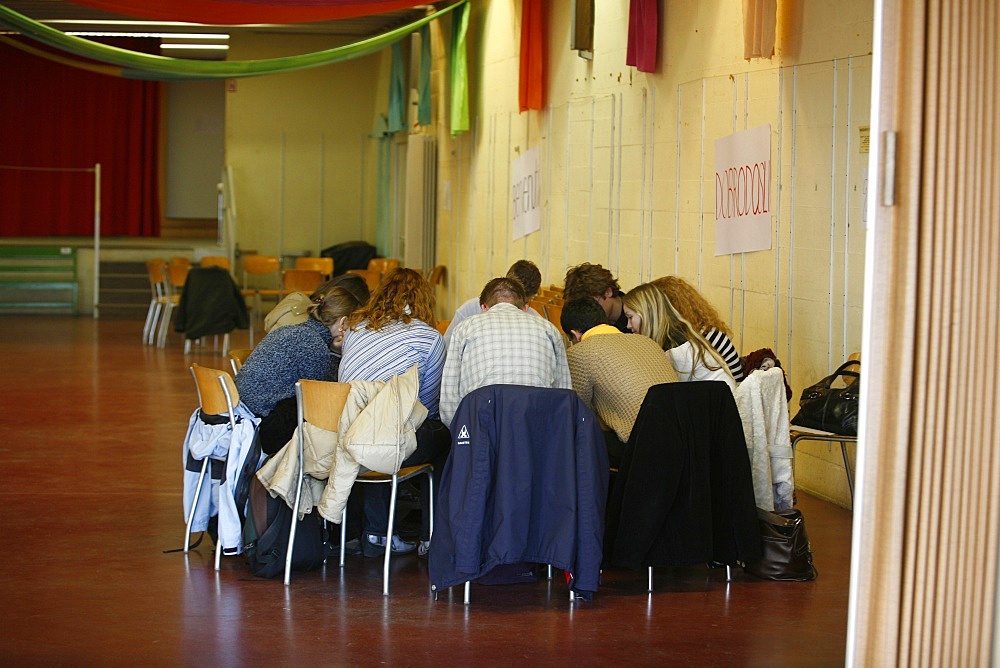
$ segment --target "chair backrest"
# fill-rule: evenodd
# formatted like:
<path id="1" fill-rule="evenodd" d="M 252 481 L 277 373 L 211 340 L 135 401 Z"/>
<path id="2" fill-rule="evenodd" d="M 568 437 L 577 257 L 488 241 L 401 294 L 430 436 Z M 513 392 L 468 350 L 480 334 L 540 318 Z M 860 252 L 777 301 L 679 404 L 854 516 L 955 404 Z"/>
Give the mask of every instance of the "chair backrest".
<path id="1" fill-rule="evenodd" d="M 231 268 L 230 262 L 228 258 L 224 256 L 206 256 L 201 259 L 199 263 L 200 267 L 209 267 L 216 266 L 221 267 L 229 271 Z"/>
<path id="2" fill-rule="evenodd" d="M 373 258 L 369 261 L 367 269 L 370 271 L 376 271 L 383 275 L 391 270 L 400 266 L 400 262 L 398 259 L 386 258 Z"/>
<path id="3" fill-rule="evenodd" d="M 145 262 L 152 292 L 155 297 L 161 297 L 164 292 L 164 282 L 166 279 L 166 269 L 167 263 L 164 259 L 155 258 Z"/>
<path id="4" fill-rule="evenodd" d="M 253 349 L 251 348 L 241 348 L 237 349 L 233 349 L 229 351 L 228 356 L 232 366 L 234 375 L 238 372 L 249 356 Z"/>
<path id="5" fill-rule="evenodd" d="M 562 333 L 561 322 L 561 314 L 564 307 L 560 304 L 550 303 L 545 305 L 545 315 L 550 322 Z"/>
<path id="6" fill-rule="evenodd" d="M 346 404 L 351 384 L 345 383 L 302 379 L 296 383 L 296 394 L 298 406 L 298 423 L 306 422 L 323 429 L 334 432 L 338 431 L 340 417 Z"/>
<path id="7" fill-rule="evenodd" d="M 329 257 L 297 257 L 295 261 L 295 269 L 302 269 L 313 270 L 321 272 L 326 279 L 330 278 L 333 274 L 335 266 L 333 258 Z"/>
<path id="8" fill-rule="evenodd" d="M 443 336 L 447 330 L 451 322 L 450 318 L 445 320 L 440 320 L 436 321 L 435 327 L 439 333 Z"/>
<path id="9" fill-rule="evenodd" d="M 268 275 L 273 275 L 273 287 L 277 289 L 280 279 L 281 266 L 280 257 L 269 255 L 244 255 L 242 258 L 243 270 L 243 288 L 249 288 L 249 275 L 263 276 Z"/>
<path id="10" fill-rule="evenodd" d="M 234 412 L 235 406 L 239 404 L 239 393 L 231 375 L 226 371 L 192 363 L 190 367 L 199 398 L 199 404 L 203 412 L 210 415 L 228 415 L 231 421 L 235 420 Z"/>
<path id="11" fill-rule="evenodd" d="M 442 283 L 446 273 L 446 269 L 445 265 L 437 265 L 428 272 L 427 281 L 433 289 L 437 284 Z"/>
<path id="12" fill-rule="evenodd" d="M 324 280 L 324 276 L 320 271 L 312 269 L 291 269 L 282 271 L 281 280 L 281 289 L 284 295 L 290 292 L 302 292 L 309 294 L 322 284 Z"/>
<path id="13" fill-rule="evenodd" d="M 347 271 L 348 274 L 355 274 L 363 277 L 370 291 L 374 291 L 378 286 L 381 280 L 381 275 L 378 271 L 369 270 L 353 269 Z"/>
<path id="14" fill-rule="evenodd" d="M 549 303 L 547 299 L 536 297 L 529 299 L 528 305 L 543 317 L 548 319 L 547 310 Z"/>
<path id="15" fill-rule="evenodd" d="M 192 265 L 188 262 L 176 262 L 172 260 L 167 266 L 167 276 L 172 287 L 178 290 L 184 286 Z"/>

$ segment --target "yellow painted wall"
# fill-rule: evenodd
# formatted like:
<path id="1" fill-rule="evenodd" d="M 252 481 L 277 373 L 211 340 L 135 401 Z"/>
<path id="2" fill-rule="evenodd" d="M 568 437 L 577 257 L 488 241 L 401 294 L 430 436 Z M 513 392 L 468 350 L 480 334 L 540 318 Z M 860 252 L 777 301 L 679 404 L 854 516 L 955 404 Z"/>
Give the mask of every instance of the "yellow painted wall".
<path id="1" fill-rule="evenodd" d="M 376 158 L 372 148 L 373 111 L 380 86 L 382 55 L 376 54 L 343 63 L 284 74 L 236 80 L 226 97 L 226 162 L 233 168 L 238 226 L 236 237 L 240 247 L 266 254 L 296 254 L 307 250 L 315 255 L 325 247 L 348 240 L 374 239 Z M 245 34 L 233 36 L 230 60 L 258 59 L 316 51 L 340 45 L 325 37 Z"/>

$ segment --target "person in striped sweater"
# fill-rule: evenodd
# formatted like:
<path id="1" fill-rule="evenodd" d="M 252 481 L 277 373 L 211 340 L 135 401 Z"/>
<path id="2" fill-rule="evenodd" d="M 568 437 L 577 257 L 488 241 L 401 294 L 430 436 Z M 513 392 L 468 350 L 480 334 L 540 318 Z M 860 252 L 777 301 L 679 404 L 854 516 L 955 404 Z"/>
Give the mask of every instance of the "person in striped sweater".
<path id="1" fill-rule="evenodd" d="M 450 433 L 438 417 L 442 372 L 445 359 L 445 348 L 442 337 L 435 328 L 433 291 L 420 272 L 406 268 L 395 268 L 386 276 L 372 294 L 368 303 L 349 318 L 344 336 L 338 381 L 345 382 L 356 380 L 385 381 L 418 365 L 419 401 L 428 409 L 428 417 L 417 431 L 417 448 L 401 465 L 405 467 L 430 462 L 439 472 L 450 449 Z M 379 556 L 390 545 L 393 553 L 407 553 L 417 548 L 416 544 L 405 541 L 396 535 L 387 540 L 389 490 L 387 485 L 373 485 L 365 489 L 365 527 L 362 543 L 364 556 Z M 421 488 L 421 504 L 424 516 L 420 552 L 425 555 L 429 539 L 428 489 Z"/>
<path id="2" fill-rule="evenodd" d="M 664 292 L 676 310 L 700 332 L 725 361 L 737 383 L 741 382 L 744 377 L 740 356 L 731 339 L 731 332 L 728 326 L 722 319 L 717 311 L 694 286 L 678 276 L 668 275 L 650 282 Z"/>

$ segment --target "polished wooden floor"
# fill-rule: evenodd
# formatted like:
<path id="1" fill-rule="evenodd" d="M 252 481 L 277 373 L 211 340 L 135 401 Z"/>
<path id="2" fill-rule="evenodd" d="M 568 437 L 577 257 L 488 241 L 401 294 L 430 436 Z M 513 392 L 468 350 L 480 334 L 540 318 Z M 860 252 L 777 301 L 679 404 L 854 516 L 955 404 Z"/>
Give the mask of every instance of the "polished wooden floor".
<path id="1" fill-rule="evenodd" d="M 820 577 L 811 583 L 762 583 L 740 573 L 727 585 L 723 571 L 699 567 L 656 571 L 654 594 L 647 594 L 645 573 L 610 571 L 593 602 L 570 604 L 563 581 L 500 587 L 473 586 L 472 606 L 463 606 L 460 591 L 431 598 L 424 561 L 409 555 L 395 559 L 389 598 L 380 595 L 381 560 L 352 557 L 343 571 L 335 566 L 294 577 L 291 586 L 251 577 L 241 557 L 226 558 L 216 574 L 208 545 L 189 555 L 163 552 L 182 544 L 181 447 L 190 414 L 197 403 L 188 363 L 225 364 L 210 348 L 185 357 L 177 334 L 163 350 L 140 344 L 141 323 L 52 316 L 0 316 L 0 361 L 4 418 L 0 426 L 0 458 L 4 569 L 0 590 L 0 665 L 370 665 L 386 663 L 404 665 L 579 665 L 842 666 L 845 657 L 851 516 L 848 511 L 800 493 Z M 233 345 L 246 345 L 245 333 Z"/>

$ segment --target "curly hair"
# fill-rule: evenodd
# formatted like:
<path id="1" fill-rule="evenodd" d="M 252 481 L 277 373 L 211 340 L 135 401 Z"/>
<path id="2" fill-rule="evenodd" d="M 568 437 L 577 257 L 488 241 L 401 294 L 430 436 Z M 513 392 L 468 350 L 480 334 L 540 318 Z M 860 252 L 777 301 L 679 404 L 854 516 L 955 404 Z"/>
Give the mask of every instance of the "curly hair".
<path id="1" fill-rule="evenodd" d="M 432 288 L 420 272 L 406 268 L 395 268 L 386 275 L 372 294 L 367 304 L 352 314 L 348 321 L 348 326 L 353 329 L 364 321 L 366 329 L 377 331 L 391 321 L 400 320 L 406 324 L 414 320 L 419 320 L 433 327 L 436 321 L 434 314 L 434 297 Z"/>
<path id="2" fill-rule="evenodd" d="M 694 286 L 678 276 L 668 275 L 650 282 L 664 292 L 670 302 L 679 313 L 702 333 L 715 329 L 732 338 L 732 333 L 729 327 L 722 319 L 718 312 Z"/>
<path id="3" fill-rule="evenodd" d="M 583 263 L 568 270 L 565 277 L 564 290 L 564 299 L 568 301 L 581 297 L 597 297 L 604 296 L 609 286 L 616 295 L 620 290 L 619 284 L 610 271 L 597 264 Z"/>
<path id="4" fill-rule="evenodd" d="M 326 288 L 324 293 L 318 297 L 313 299 L 313 303 L 308 307 L 307 312 L 309 316 L 327 326 L 331 326 L 344 316 L 349 316 L 363 304 L 356 294 L 343 285 L 333 285 Z"/>
<path id="5" fill-rule="evenodd" d="M 515 262 L 508 270 L 506 276 L 520 281 L 524 289 L 526 299 L 529 299 L 537 294 L 539 290 L 541 282 L 541 276 L 540 271 L 536 265 L 529 260 L 521 260 Z"/>
<path id="6" fill-rule="evenodd" d="M 731 374 L 726 363 L 696 328 L 676 310 L 663 291 L 649 282 L 635 287 L 626 294 L 623 300 L 623 307 L 639 315 L 642 324 L 640 334 L 650 337 L 665 350 L 679 346 L 686 342 L 690 342 L 695 351 L 695 364 L 700 363 L 710 370 L 724 369 Z"/>

